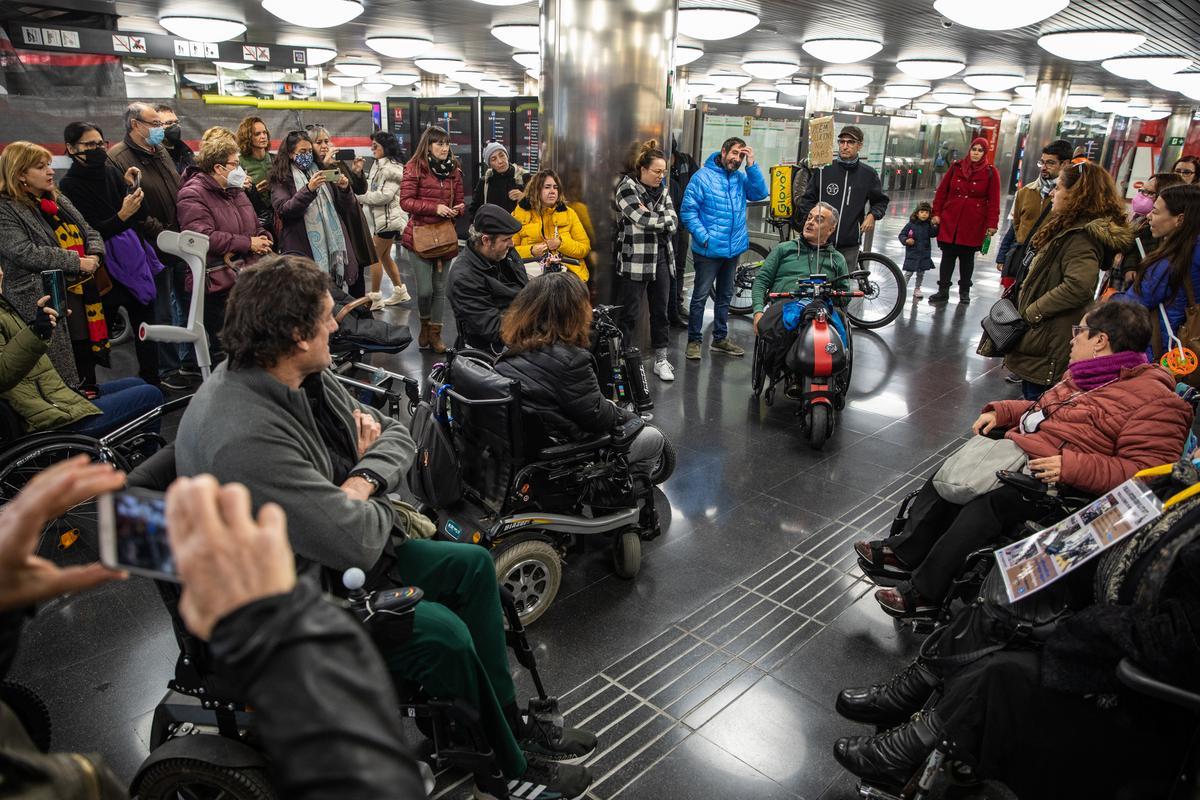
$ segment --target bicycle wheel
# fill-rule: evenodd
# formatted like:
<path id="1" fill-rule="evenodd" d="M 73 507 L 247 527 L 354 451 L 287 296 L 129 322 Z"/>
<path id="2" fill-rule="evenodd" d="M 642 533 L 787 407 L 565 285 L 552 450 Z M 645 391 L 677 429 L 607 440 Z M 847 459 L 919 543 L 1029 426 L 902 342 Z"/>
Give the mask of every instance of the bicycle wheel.
<path id="1" fill-rule="evenodd" d="M 751 242 L 747 251 L 743 255 L 736 269 L 734 281 L 734 290 L 730 300 L 729 313 L 736 315 L 745 315 L 750 313 L 753 307 L 752 296 L 752 287 L 759 267 L 768 254 L 768 250 L 763 246 L 755 242 Z M 716 294 L 715 287 L 710 291 L 710 296 L 715 302 Z"/>
<path id="2" fill-rule="evenodd" d="M 892 322 L 902 311 L 906 294 L 906 281 L 899 267 L 890 259 L 880 254 L 866 252 L 859 255 L 857 270 L 866 271 L 870 274 L 859 279 L 859 288 L 865 293 L 865 297 L 852 299 L 844 311 L 852 324 L 859 328 L 873 329 L 882 327 Z"/>

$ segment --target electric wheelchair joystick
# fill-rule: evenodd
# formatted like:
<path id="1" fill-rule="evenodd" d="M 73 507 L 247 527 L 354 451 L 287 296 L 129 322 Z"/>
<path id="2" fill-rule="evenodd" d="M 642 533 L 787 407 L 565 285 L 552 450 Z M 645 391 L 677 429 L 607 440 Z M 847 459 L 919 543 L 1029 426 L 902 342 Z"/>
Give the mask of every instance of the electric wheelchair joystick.
<path id="1" fill-rule="evenodd" d="M 349 608 L 371 632 L 373 636 L 378 635 L 386 630 L 389 638 L 399 634 L 406 638 L 412 627 L 412 614 L 415 607 L 423 598 L 424 591 L 417 587 L 405 587 L 391 588 L 370 592 L 364 590 L 366 576 L 362 569 L 351 567 L 342 574 L 342 584 L 348 592 Z"/>

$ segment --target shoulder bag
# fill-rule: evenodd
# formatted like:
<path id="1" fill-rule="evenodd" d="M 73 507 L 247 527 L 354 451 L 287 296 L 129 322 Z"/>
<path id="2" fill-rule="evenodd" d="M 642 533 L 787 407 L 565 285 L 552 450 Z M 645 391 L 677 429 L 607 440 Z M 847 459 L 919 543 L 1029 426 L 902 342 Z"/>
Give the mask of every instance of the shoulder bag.
<path id="1" fill-rule="evenodd" d="M 957 505 L 962 505 L 999 487 L 1000 482 L 996 475 L 996 471 L 1020 471 L 1028 461 L 1028 455 L 1014 442 L 1008 438 L 993 439 L 986 436 L 976 435 L 948 457 L 932 478 L 933 487 L 941 498 Z"/>
<path id="2" fill-rule="evenodd" d="M 1012 277 L 1013 281 L 981 321 L 983 332 L 980 342 L 976 349 L 977 354 L 986 357 L 1002 357 L 1015 350 L 1029 327 L 1028 323 L 1022 318 L 1016 305 L 1021 285 L 1028 272 L 1036 254 L 1030 245 L 1033 237 L 1052 209 L 1052 205 L 1046 205 L 1026 239 L 1012 249 L 1004 271 L 1007 277 Z"/>
<path id="3" fill-rule="evenodd" d="M 433 260 L 452 254 L 457 248 L 457 233 L 454 223 L 448 219 L 442 219 L 436 223 L 430 224 L 421 224 L 414 221 L 412 235 L 413 251 L 420 257 L 427 260 Z M 453 176 L 442 181 L 442 188 L 453 187 Z M 452 203 L 452 197 L 447 199 L 445 204 L 450 207 Z"/>

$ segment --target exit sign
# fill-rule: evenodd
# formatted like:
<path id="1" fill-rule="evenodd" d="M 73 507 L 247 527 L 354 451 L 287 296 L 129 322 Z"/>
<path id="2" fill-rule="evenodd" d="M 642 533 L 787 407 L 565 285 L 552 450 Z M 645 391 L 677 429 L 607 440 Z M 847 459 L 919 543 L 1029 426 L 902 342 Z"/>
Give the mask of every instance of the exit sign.
<path id="1" fill-rule="evenodd" d="M 1182 146 L 1184 143 L 1184 137 L 1170 137 L 1168 141 L 1168 146 Z"/>

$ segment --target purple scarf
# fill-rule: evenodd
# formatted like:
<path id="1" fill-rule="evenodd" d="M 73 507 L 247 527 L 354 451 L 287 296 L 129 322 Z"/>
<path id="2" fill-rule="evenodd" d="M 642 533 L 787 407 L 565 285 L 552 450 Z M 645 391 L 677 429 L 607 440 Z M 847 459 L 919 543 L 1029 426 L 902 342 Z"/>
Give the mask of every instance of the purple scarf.
<path id="1" fill-rule="evenodd" d="M 1118 379 L 1121 369 L 1134 367 L 1148 363 L 1144 352 L 1122 351 L 1116 353 L 1087 359 L 1071 364 L 1069 368 L 1070 377 L 1081 391 L 1089 391 Z"/>

